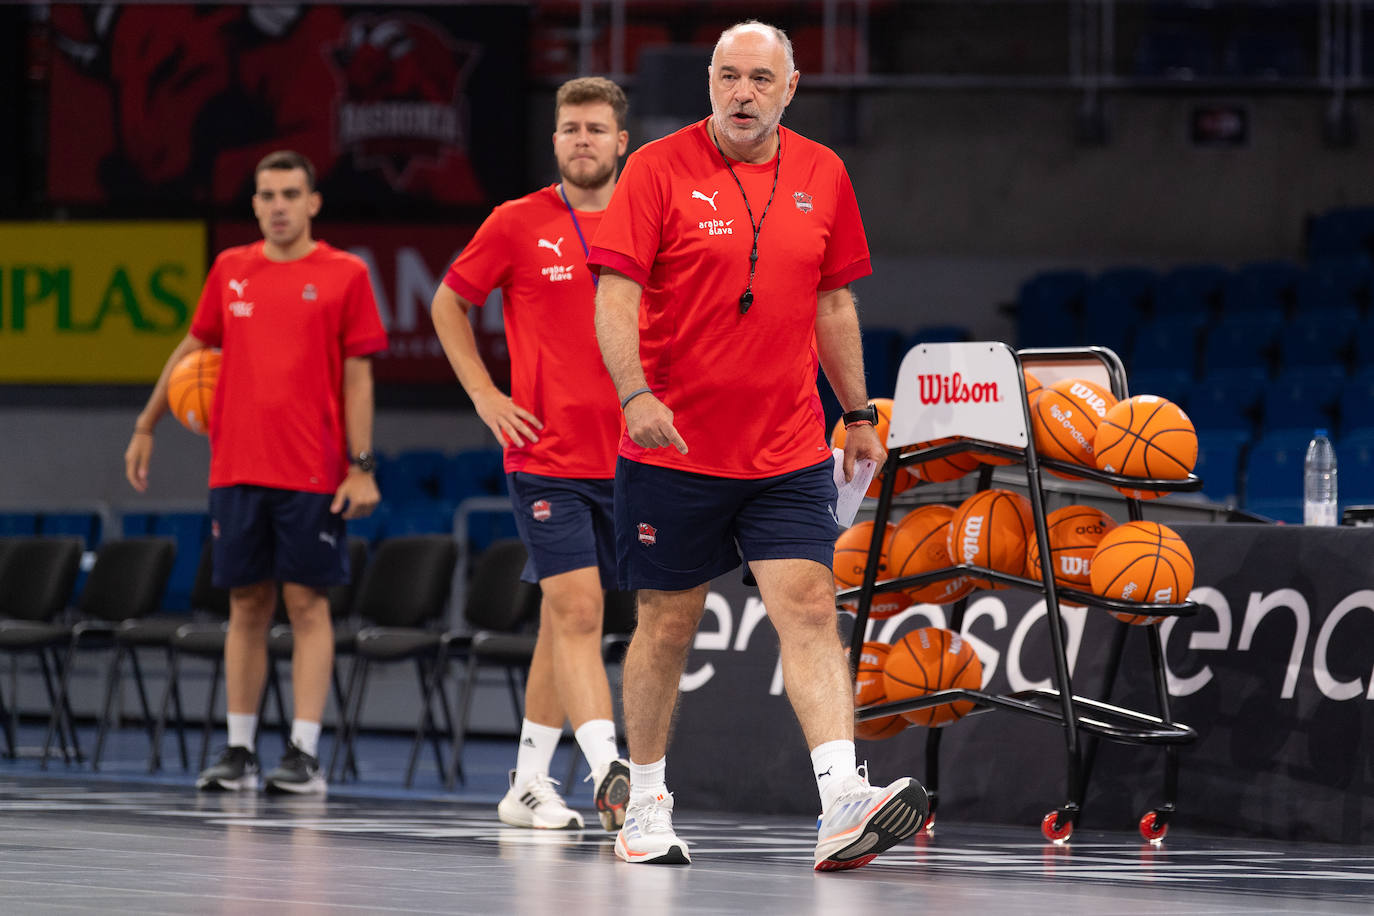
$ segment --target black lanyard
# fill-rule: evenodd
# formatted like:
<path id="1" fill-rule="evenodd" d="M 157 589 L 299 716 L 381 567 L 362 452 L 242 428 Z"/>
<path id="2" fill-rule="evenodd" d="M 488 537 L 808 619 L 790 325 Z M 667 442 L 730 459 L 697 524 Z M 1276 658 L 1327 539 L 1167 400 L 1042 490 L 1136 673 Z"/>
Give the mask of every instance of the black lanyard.
<path id="1" fill-rule="evenodd" d="M 779 144 L 775 164 L 775 168 L 770 195 L 757 224 L 753 220 L 752 211 L 748 198 L 738 177 L 713 132 L 712 139 L 727 168 L 734 179 L 744 201 L 753 234 L 750 262 L 749 276 L 746 289 L 739 299 L 739 311 L 741 315 L 746 314 L 753 302 L 752 284 L 759 254 L 758 241 L 763 222 L 774 198 L 778 182 L 781 159 L 781 138 L 779 130 L 778 137 Z"/>
<path id="2" fill-rule="evenodd" d="M 572 219 L 579 241 L 584 252 L 584 259 L 589 258 L 589 249 L 586 242 L 574 209 L 571 205 L 561 181 L 559 187 L 560 194 L 565 204 Z M 591 276 L 594 288 L 598 286 L 599 275 L 592 271 Z"/>

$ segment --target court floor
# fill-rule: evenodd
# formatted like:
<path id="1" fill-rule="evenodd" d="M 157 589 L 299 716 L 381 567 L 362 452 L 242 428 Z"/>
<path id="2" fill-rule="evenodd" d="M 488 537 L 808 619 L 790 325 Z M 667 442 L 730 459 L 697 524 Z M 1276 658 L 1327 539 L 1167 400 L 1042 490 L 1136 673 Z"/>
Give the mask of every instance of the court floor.
<path id="1" fill-rule="evenodd" d="M 0 913 L 274 914 L 287 913 L 601 914 L 606 913 L 690 914 L 943 913 L 1066 916 L 1120 912 L 1131 914 L 1374 913 L 1374 846 L 1337 846 L 1201 836 L 1176 823 L 1163 846 L 1155 849 L 1133 833 L 1077 830 L 1069 846 L 1049 845 L 1034 826 L 993 826 L 941 821 L 934 835 L 903 844 L 858 871 L 817 874 L 810 869 L 815 825 L 804 818 L 696 811 L 681 797 L 675 823 L 692 850 L 691 866 L 628 865 L 614 858 L 611 836 L 597 827 L 576 833 L 507 829 L 494 816 L 514 750 L 511 740 L 475 740 L 464 755 L 467 784 L 457 793 L 442 791 L 432 759 L 420 770 L 414 790 L 401 788 L 409 741 L 400 736 L 368 735 L 359 747 L 360 780 L 331 786 L 328 799 L 195 792 L 179 765 L 152 776 L 146 774 L 146 740 L 137 728 L 117 732 L 101 771 L 57 760 L 41 771 L 35 758 L 42 730 L 30 724 L 21 729 L 19 759 L 0 759 Z M 569 800 L 594 824 L 589 785 L 575 780 Z M 266 733 L 259 741 L 265 766 L 274 765 L 281 739 Z M 551 767 L 555 776 L 566 776 L 573 745 L 566 741 Z M 170 740 L 163 759 L 175 763 Z"/>

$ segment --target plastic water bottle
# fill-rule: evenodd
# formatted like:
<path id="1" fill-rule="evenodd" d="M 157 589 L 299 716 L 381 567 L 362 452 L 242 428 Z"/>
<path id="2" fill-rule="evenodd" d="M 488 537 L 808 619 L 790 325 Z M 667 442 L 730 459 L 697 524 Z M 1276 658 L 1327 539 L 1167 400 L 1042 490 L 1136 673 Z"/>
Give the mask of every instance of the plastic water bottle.
<path id="1" fill-rule="evenodd" d="M 1333 526 L 1338 525 L 1337 506 L 1337 467 L 1334 449 L 1325 429 L 1317 429 L 1307 449 L 1304 467 L 1304 525 Z"/>

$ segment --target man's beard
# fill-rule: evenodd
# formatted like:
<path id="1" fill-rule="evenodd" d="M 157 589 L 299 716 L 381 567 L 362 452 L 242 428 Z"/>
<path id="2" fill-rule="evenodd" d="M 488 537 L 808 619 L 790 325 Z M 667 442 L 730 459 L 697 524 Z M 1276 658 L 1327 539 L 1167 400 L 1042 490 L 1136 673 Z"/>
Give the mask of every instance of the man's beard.
<path id="1" fill-rule="evenodd" d="M 586 177 L 578 177 L 561 168 L 560 172 L 563 180 L 577 188 L 584 190 L 597 190 L 604 187 L 614 175 L 615 165 L 611 163 L 596 170 Z"/>

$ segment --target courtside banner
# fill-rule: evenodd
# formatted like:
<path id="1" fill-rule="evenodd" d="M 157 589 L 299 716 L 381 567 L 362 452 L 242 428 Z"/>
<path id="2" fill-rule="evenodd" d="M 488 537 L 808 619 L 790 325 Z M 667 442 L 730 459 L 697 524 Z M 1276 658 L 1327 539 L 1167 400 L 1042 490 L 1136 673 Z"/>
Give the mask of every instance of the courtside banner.
<path id="1" fill-rule="evenodd" d="M 205 276 L 206 229 L 202 222 L 0 223 L 0 382 L 42 384 L 148 383 L 155 381 L 170 350 L 188 330 Z"/>
<path id="2" fill-rule="evenodd" d="M 1197 615 L 1162 625 L 1172 718 L 1197 730 L 1197 741 L 1180 747 L 1179 795 L 1170 837 L 1192 831 L 1350 843 L 1374 840 L 1374 528 L 1173 524 L 1192 550 L 1198 571 L 1192 598 L 1203 606 Z M 757 592 L 742 586 L 738 573 L 715 580 L 685 674 L 668 775 L 680 807 L 814 814 L 818 806 L 805 743 L 786 697 L 776 637 Z M 1015 823 L 1030 827 L 1067 799 L 1065 742 L 1060 725 L 997 710 L 971 715 L 940 730 L 939 821 Z M 962 632 L 982 660 L 985 690 L 999 694 L 1050 686 L 1052 670 L 1044 597 L 1026 590 L 1001 590 L 970 595 Z M 1075 694 L 1154 715 L 1158 710 L 1148 644 L 1142 628 L 1128 628 L 1121 672 L 1110 691 L 1105 682 L 1108 653 L 1119 624 L 1104 610 L 1061 605 Z M 1100 741 L 1079 828 L 1134 831 L 1140 816 L 1164 801 L 1162 746 Z M 927 728 L 911 727 L 886 741 L 857 741 L 859 761 L 868 761 L 875 785 L 909 774 L 926 781 Z M 872 622 L 868 639 L 891 643 L 918 627 L 948 625 L 950 606 L 916 605 L 890 619 Z"/>
<path id="3" fill-rule="evenodd" d="M 474 224 L 343 223 L 320 220 L 312 225 L 313 236 L 361 257 L 368 265 L 375 297 L 389 340 L 388 350 L 373 357 L 374 378 L 383 383 L 457 385 L 455 375 L 443 352 L 428 313 L 433 296 L 453 260 L 476 231 Z M 494 381 L 503 388 L 509 385 L 509 360 L 502 317 L 500 292 L 496 290 L 482 307 L 472 309 L 469 314 L 477 344 Z M 216 222 L 212 232 L 212 251 L 259 240 L 262 236 L 255 222 Z"/>

